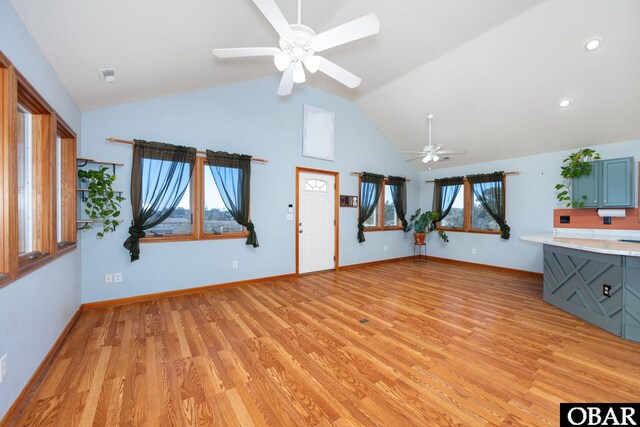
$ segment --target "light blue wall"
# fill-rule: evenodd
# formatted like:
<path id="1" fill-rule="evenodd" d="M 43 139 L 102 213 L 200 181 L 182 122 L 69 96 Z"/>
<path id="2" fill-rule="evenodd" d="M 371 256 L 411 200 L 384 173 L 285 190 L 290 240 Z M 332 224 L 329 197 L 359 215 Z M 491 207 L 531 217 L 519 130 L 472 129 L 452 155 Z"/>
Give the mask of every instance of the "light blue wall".
<path id="1" fill-rule="evenodd" d="M 122 247 L 131 218 L 130 202 L 125 201 L 123 215 L 126 224 L 98 242 L 93 231 L 83 233 L 82 302 L 90 302 L 286 274 L 295 272 L 295 223 L 286 220 L 287 206 L 295 203 L 295 166 L 340 172 L 340 194 L 358 195 L 358 177 L 350 175 L 351 171 L 365 171 L 409 177 L 409 211 L 418 206 L 419 172 L 408 164 L 399 152 L 354 103 L 304 85 L 297 85 L 291 97 L 281 98 L 276 95 L 278 78 L 269 78 L 158 98 L 83 113 L 81 154 L 87 157 L 125 163 L 118 171 L 115 187 L 129 190 L 132 151 L 130 146 L 105 142 L 106 137 L 154 140 L 184 145 L 243 153 L 268 159 L 268 164 L 252 164 L 252 190 L 251 211 L 260 243 L 258 250 L 245 245 L 243 239 L 142 244 L 140 260 L 130 264 L 127 251 Z M 340 208 L 339 265 L 346 265 L 412 255 L 412 237 L 400 231 L 367 233 L 365 244 L 356 243 L 357 208 Z M 301 157 L 302 116 L 304 102 L 336 113 L 335 162 Z M 123 272 L 123 283 L 104 285 L 104 273 Z M 239 269 L 232 269 L 233 260 L 239 260 Z"/>
<path id="2" fill-rule="evenodd" d="M 0 385 L 0 419 L 3 417 L 54 343 L 77 309 L 80 302 L 80 250 L 78 249 L 29 274 L 21 279 L 0 289 L 0 356 L 8 354 L 8 376 Z M 76 132 L 80 131 L 81 114 L 7 0 L 0 0 L 0 49 L 60 115 Z"/>
<path id="3" fill-rule="evenodd" d="M 422 173 L 421 186 L 422 206 L 431 210 L 434 184 L 423 181 L 445 177 L 499 171 L 521 171 L 519 175 L 507 176 L 506 211 L 507 222 L 511 228 L 511 238 L 507 241 L 501 239 L 496 235 L 489 235 L 473 233 L 448 232 L 450 243 L 446 244 L 433 238 L 428 245 L 429 254 L 433 256 L 536 272 L 542 272 L 542 246 L 537 244 L 521 241 L 518 236 L 553 232 L 553 209 L 565 207 L 558 204 L 555 196 L 555 185 L 561 182 L 560 171 L 561 164 L 566 156 L 576 150 L 564 151 L 444 169 L 436 169 Z M 636 160 L 640 159 L 640 140 L 635 140 L 591 147 L 596 149 L 603 158 L 613 158 L 634 156 Z M 476 254 L 472 255 L 472 249 L 476 249 Z"/>

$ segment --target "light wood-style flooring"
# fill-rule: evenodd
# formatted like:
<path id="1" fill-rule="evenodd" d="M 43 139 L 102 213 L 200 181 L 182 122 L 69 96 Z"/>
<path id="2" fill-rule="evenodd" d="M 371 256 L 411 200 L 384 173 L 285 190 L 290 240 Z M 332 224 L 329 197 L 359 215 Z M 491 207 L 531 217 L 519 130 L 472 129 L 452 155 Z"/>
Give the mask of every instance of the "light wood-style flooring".
<path id="1" fill-rule="evenodd" d="M 541 279 L 479 267 L 454 265 L 430 260 L 428 264 L 406 261 L 205 292 L 83 313 L 44 378 L 15 424 L 21 426 L 59 425 L 64 426 L 218 425 L 223 426 L 311 426 L 315 425 L 446 426 L 558 425 L 559 402 L 640 401 L 640 344 L 625 341 L 543 302 Z"/>

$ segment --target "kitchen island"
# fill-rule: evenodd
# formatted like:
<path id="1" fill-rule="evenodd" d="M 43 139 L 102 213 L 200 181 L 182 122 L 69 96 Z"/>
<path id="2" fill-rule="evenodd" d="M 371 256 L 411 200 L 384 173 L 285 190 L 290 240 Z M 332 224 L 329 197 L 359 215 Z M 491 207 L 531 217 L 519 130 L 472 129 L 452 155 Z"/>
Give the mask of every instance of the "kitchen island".
<path id="1" fill-rule="evenodd" d="M 598 230 L 557 230 L 552 234 L 522 236 L 521 240 L 543 244 L 544 256 L 544 284 L 543 297 L 545 301 L 625 339 L 640 342 L 640 231 L 623 231 L 617 232 Z M 639 242 L 626 242 L 620 240 L 636 240 Z"/>

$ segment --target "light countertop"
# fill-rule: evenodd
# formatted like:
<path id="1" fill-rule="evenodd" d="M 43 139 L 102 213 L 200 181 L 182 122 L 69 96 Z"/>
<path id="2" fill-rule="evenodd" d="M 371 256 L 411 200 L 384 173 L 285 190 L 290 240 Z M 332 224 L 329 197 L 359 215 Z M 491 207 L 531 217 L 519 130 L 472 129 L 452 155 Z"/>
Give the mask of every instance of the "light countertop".
<path id="1" fill-rule="evenodd" d="M 520 240 L 569 248 L 607 254 L 630 256 L 640 257 L 640 243 L 626 242 L 618 241 L 621 239 L 629 239 L 640 240 L 640 230 L 591 230 L 569 229 L 555 229 L 554 233 L 524 236 L 520 236 Z"/>

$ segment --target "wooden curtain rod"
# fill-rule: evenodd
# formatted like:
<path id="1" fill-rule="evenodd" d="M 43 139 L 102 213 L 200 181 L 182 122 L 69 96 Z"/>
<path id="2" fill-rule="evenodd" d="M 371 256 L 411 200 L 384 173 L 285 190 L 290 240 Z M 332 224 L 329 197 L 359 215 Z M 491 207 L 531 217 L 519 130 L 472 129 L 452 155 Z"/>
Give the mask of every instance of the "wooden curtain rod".
<path id="1" fill-rule="evenodd" d="M 106 138 L 106 140 L 110 142 L 117 143 L 132 145 L 135 145 L 135 142 L 130 140 L 126 140 L 115 138 Z M 268 160 L 259 158 L 252 157 L 251 161 L 266 163 L 268 162 Z M 202 155 L 206 155 L 206 151 L 202 151 L 198 150 L 197 153 L 198 154 Z"/>
<path id="2" fill-rule="evenodd" d="M 352 172 L 350 174 L 355 176 L 359 176 L 363 173 L 359 172 Z M 407 183 L 408 182 L 412 181 L 410 179 L 406 179 Z M 385 179 L 389 178 L 387 177 L 389 176 L 385 176 Z"/>
<path id="3" fill-rule="evenodd" d="M 508 172 L 503 172 L 504 177 L 505 176 L 510 175 L 517 175 L 521 173 L 520 171 L 512 171 Z M 436 181 L 434 180 L 428 180 L 424 182 L 427 183 L 432 183 Z M 464 176 L 463 179 L 466 180 L 467 180 L 466 176 Z"/>

